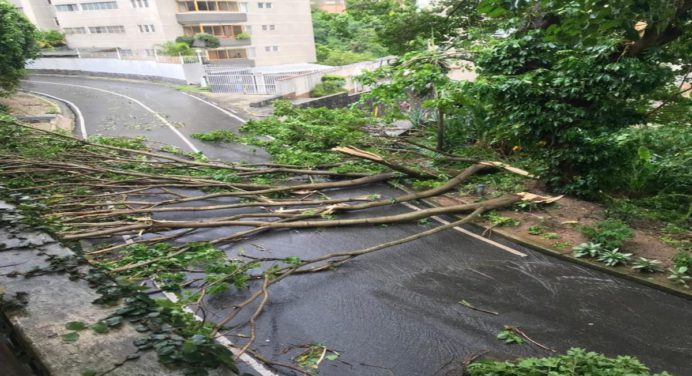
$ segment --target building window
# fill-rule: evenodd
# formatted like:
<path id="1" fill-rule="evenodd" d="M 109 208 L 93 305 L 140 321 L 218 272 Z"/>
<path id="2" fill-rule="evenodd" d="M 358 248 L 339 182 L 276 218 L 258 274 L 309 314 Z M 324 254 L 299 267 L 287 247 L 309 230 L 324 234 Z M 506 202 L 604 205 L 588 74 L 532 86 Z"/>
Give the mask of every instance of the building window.
<path id="1" fill-rule="evenodd" d="M 262 30 L 265 31 L 268 29 L 268 25 L 262 25 Z"/>
<path id="2" fill-rule="evenodd" d="M 139 24 L 141 25 L 138 25 L 140 32 L 145 33 L 151 33 L 155 32 L 155 28 L 153 24 L 143 24 L 145 25 Z"/>
<path id="3" fill-rule="evenodd" d="M 178 10 L 182 12 L 194 12 L 198 11 L 201 12 L 212 11 L 231 12 L 235 12 L 239 11 L 239 7 L 237 2 L 233 1 L 226 1 L 224 0 L 220 1 L 208 0 L 210 1 L 194 0 L 190 0 L 186 1 L 178 1 Z"/>
<path id="4" fill-rule="evenodd" d="M 272 8 L 272 3 L 270 2 L 258 2 L 258 8 L 265 8 L 267 9 Z"/>
<path id="5" fill-rule="evenodd" d="M 265 46 L 265 52 L 278 52 L 279 48 L 279 47 L 275 45 L 273 46 Z"/>
<path id="6" fill-rule="evenodd" d="M 149 7 L 149 3 L 148 0 L 130 0 L 131 4 L 133 8 L 147 8 Z"/>
<path id="7" fill-rule="evenodd" d="M 116 33 L 125 33 L 125 31 L 124 26 L 120 25 L 115 25 L 111 26 L 99 26 L 89 27 L 89 32 L 92 34 Z"/>
<path id="8" fill-rule="evenodd" d="M 258 8 L 264 8 L 264 3 L 262 2 L 258 2 Z"/>
<path id="9" fill-rule="evenodd" d="M 272 46 L 272 50 L 275 52 L 278 52 L 279 48 L 279 47 L 275 45 L 276 46 Z"/>
<path id="10" fill-rule="evenodd" d="M 114 1 L 111 1 L 107 2 L 102 2 L 82 3 L 81 6 L 82 10 L 87 11 L 98 10 L 117 9 L 117 3 Z"/>
<path id="11" fill-rule="evenodd" d="M 77 4 L 63 4 L 61 5 L 56 5 L 55 7 L 56 11 L 61 12 L 70 12 L 79 11 L 79 8 Z"/>
<path id="12" fill-rule="evenodd" d="M 219 60 L 236 59 L 240 59 L 247 58 L 247 52 L 243 49 L 221 49 L 217 50 L 208 50 L 208 56 L 210 60 Z"/>
<path id="13" fill-rule="evenodd" d="M 243 32 L 242 26 L 238 25 L 198 25 L 196 26 L 184 26 L 183 29 L 185 35 L 193 35 L 201 32 L 213 35 L 219 38 L 233 38 L 237 35 Z"/>
<path id="14" fill-rule="evenodd" d="M 271 31 L 275 30 L 275 25 L 271 24 L 273 25 L 269 25 L 269 30 L 273 30 Z"/>
<path id="15" fill-rule="evenodd" d="M 66 35 L 81 34 L 86 34 L 86 28 L 84 27 L 70 27 L 66 28 L 63 28 L 62 30 Z"/>

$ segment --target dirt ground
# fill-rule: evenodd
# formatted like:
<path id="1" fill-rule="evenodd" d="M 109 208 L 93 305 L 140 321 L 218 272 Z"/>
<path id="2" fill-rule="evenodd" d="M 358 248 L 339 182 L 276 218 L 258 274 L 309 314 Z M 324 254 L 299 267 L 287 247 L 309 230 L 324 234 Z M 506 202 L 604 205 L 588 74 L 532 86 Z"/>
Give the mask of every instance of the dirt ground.
<path id="1" fill-rule="evenodd" d="M 58 130 L 72 131 L 74 122 L 69 114 L 64 114 L 60 106 L 45 98 L 35 95 L 20 92 L 8 98 L 0 98 L 0 105 L 5 105 L 8 109 L 10 114 L 19 117 L 26 116 L 49 115 L 55 115 L 54 119 L 50 121 L 32 122 L 31 124 L 36 127 L 41 129 L 53 131 Z"/>
<path id="2" fill-rule="evenodd" d="M 515 237 L 524 239 L 570 257 L 574 246 L 589 241 L 581 232 L 579 226 L 589 225 L 606 218 L 604 207 L 598 204 L 569 197 L 563 197 L 556 202 L 528 210 L 518 211 L 513 209 L 497 210 L 495 215 L 512 218 L 518 221 L 518 225 L 497 227 L 496 228 Z M 661 261 L 662 268 L 666 269 L 672 266 L 672 258 L 679 250 L 663 242 L 654 229 L 636 228 L 634 238 L 624 243 L 620 250 L 624 253 L 633 253 L 632 262 L 641 257 Z M 672 284 L 667 278 L 668 273 L 640 273 L 631 269 L 631 265 L 613 267 L 631 276 L 655 282 L 664 286 L 678 289 L 689 293 L 688 289 L 683 289 Z M 452 193 L 436 200 L 441 205 L 445 205 L 474 202 L 479 196 L 458 193 Z M 491 223 L 486 219 L 479 219 L 477 223 L 493 231 Z M 529 231 L 530 227 L 539 229 L 540 233 L 532 235 Z M 532 193 L 548 195 L 536 189 L 531 189 Z M 603 265 L 594 260 L 586 260 L 597 264 Z"/>

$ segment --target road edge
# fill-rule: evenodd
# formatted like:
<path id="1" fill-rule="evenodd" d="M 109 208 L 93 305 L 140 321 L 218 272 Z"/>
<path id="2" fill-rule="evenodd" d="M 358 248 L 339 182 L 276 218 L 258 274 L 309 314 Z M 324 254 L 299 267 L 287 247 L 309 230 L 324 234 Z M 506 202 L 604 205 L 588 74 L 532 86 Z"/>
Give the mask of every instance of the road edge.
<path id="1" fill-rule="evenodd" d="M 535 242 L 531 239 L 517 236 L 498 228 L 489 229 L 488 227 L 476 222 L 469 222 L 468 225 L 483 232 L 492 230 L 492 234 L 506 241 L 517 244 L 532 250 L 569 262 L 573 263 L 606 273 L 610 275 L 628 280 L 664 292 L 690 300 L 692 300 L 692 291 L 688 292 L 684 290 L 669 286 L 660 283 L 636 276 L 618 269 L 609 267 L 584 259 L 574 257 L 561 251 L 544 246 Z M 442 207 L 439 204 L 428 199 L 419 199 L 419 201 L 431 207 Z M 389 183 L 394 187 L 408 193 L 414 192 L 401 184 Z M 451 216 L 461 219 L 463 216 L 455 215 Z"/>

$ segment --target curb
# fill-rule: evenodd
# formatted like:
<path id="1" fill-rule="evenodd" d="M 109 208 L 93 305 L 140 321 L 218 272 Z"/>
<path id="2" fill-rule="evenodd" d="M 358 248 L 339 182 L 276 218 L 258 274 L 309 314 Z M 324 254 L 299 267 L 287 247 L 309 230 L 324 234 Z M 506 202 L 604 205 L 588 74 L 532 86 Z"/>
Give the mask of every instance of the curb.
<path id="1" fill-rule="evenodd" d="M 692 291 L 688 292 L 680 289 L 665 285 L 630 274 L 614 268 L 608 267 L 583 259 L 573 257 L 569 255 L 537 243 L 530 239 L 520 237 L 497 228 L 493 228 L 491 232 L 502 239 L 525 247 L 532 250 L 599 271 L 653 288 L 660 291 L 690 300 L 692 300 Z M 474 228 L 483 231 L 490 230 L 486 226 L 473 222 L 467 223 Z M 412 193 L 413 191 L 399 184 L 390 182 L 390 185 L 407 193 Z M 419 199 L 419 201 L 431 207 L 440 207 L 440 205 L 428 199 Z M 460 219 L 464 217 L 457 215 L 452 216 Z"/>

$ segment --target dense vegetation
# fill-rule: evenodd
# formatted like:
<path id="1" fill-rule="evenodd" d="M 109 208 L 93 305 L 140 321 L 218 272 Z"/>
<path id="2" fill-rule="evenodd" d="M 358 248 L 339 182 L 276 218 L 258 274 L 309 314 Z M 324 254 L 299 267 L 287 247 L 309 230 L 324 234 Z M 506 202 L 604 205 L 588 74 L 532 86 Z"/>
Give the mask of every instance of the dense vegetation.
<path id="1" fill-rule="evenodd" d="M 663 220 L 684 227 L 689 225 L 692 208 L 690 128 L 692 101 L 689 97 L 692 39 L 690 32 L 692 5 L 690 1 L 666 2 L 585 2 L 562 1 L 542 3 L 486 1 L 451 1 L 444 3 L 447 24 L 439 22 L 442 43 L 430 41 L 432 47 L 407 53 L 398 63 L 365 76 L 365 83 L 387 82 L 370 93 L 368 100 L 387 105 L 388 115 L 409 117 L 417 124 L 422 119 L 436 126 L 438 148 L 461 154 L 492 152 L 503 158 L 522 159 L 551 190 L 601 200 L 610 205 L 610 215 L 630 221 Z M 478 76 L 475 82 L 455 82 L 445 77 L 449 67 L 465 63 L 475 65 Z M 422 106 L 401 110 L 397 104 L 417 97 Z"/>
<path id="2" fill-rule="evenodd" d="M 451 24 L 447 19 L 438 15 L 435 11 L 418 9 L 415 0 L 396 1 L 392 0 L 348 0 L 346 11 L 339 14 L 329 13 L 319 10 L 313 10 L 313 23 L 318 63 L 330 65 L 344 65 L 394 54 L 401 54 L 425 46 L 429 38 L 442 38 Z"/>
<path id="3" fill-rule="evenodd" d="M 619 376 L 623 375 L 636 376 L 648 376 L 653 375 L 648 368 L 635 358 L 627 356 L 621 356 L 610 358 L 598 353 L 588 351 L 578 348 L 571 348 L 566 354 L 552 357 L 540 358 L 527 358 L 514 362 L 489 361 L 485 360 L 470 364 L 467 372 L 469 376 L 486 376 L 490 375 L 515 376 L 535 376 L 540 375 L 563 376 L 581 375 L 602 376 Z M 654 374 L 659 376 L 669 375 L 667 372 Z"/>
<path id="4" fill-rule="evenodd" d="M 38 50 L 38 45 L 36 39 L 36 29 L 25 17 L 25 16 L 10 3 L 0 0 L 0 96 L 4 96 L 12 93 L 18 85 L 20 79 L 23 75 L 26 61 L 37 56 Z"/>

